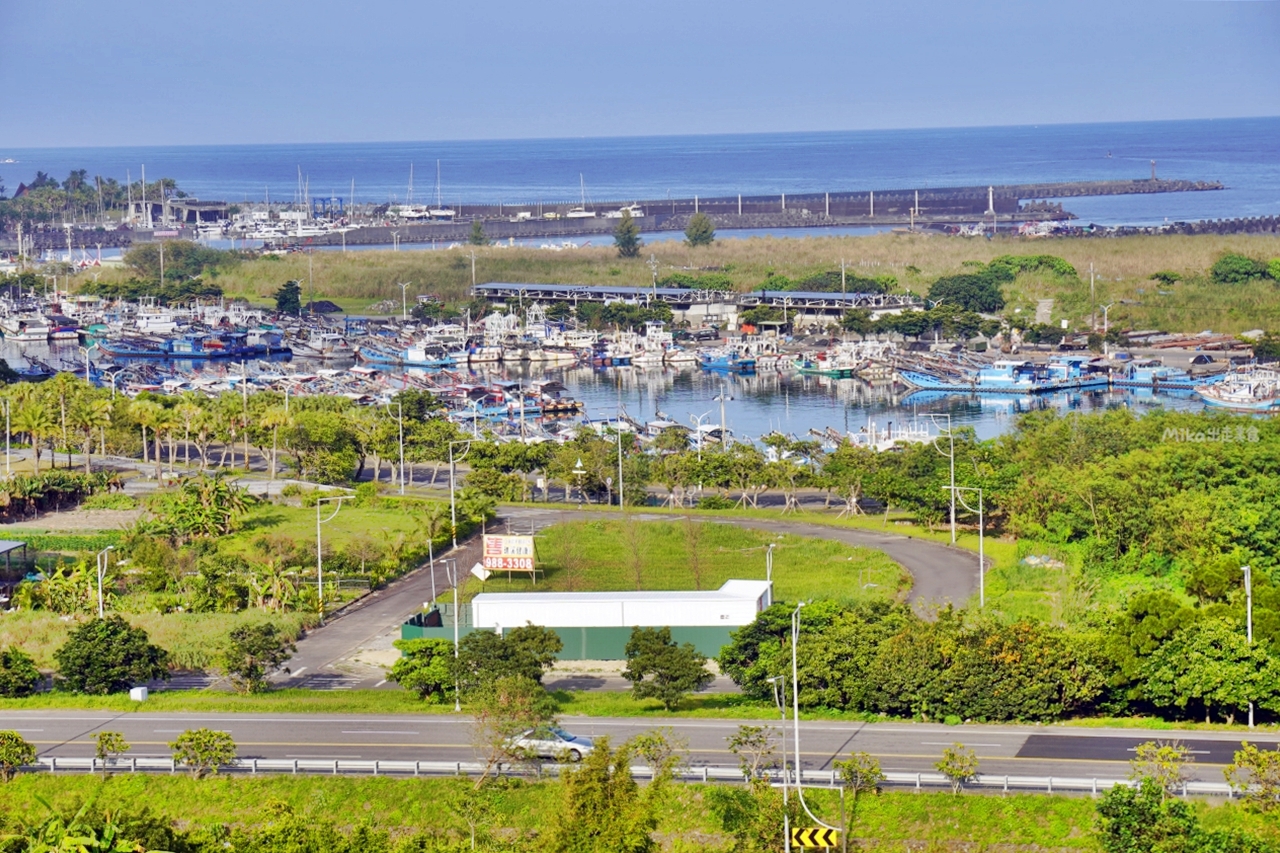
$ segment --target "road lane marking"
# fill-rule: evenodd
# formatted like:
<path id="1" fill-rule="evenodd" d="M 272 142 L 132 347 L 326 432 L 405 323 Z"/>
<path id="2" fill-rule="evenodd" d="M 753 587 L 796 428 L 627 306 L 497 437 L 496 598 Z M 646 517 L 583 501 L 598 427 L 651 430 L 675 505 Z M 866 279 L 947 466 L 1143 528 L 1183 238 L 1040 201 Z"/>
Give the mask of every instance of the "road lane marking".
<path id="1" fill-rule="evenodd" d="M 296 676 L 300 674 L 308 668 L 307 666 L 303 666 L 291 672 L 291 676 Z"/>
<path id="2" fill-rule="evenodd" d="M 419 735 L 421 732 L 411 731 L 386 731 L 364 730 L 343 730 L 341 734 L 362 734 L 385 735 Z"/>
<path id="3" fill-rule="evenodd" d="M 959 745 L 969 747 L 1000 748 L 1008 745 L 1003 744 L 981 743 L 965 743 Z M 946 746 L 951 746 L 956 745 L 956 742 L 921 742 L 921 745 Z"/>

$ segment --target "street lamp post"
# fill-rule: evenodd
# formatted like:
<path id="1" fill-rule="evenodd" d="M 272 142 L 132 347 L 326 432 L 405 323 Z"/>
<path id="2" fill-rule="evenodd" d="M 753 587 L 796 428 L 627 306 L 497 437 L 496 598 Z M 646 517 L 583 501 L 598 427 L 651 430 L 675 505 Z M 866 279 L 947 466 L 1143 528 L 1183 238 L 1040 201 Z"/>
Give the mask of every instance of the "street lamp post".
<path id="1" fill-rule="evenodd" d="M 400 286 L 402 290 L 402 322 L 407 322 L 407 289 L 411 284 L 411 282 L 398 282 L 398 286 Z"/>
<path id="2" fill-rule="evenodd" d="M 316 506 L 317 561 L 317 584 L 318 606 L 319 612 L 322 620 L 324 615 L 323 594 L 323 577 L 321 525 L 334 519 L 340 510 L 342 500 L 351 496 L 345 495 L 325 497 L 317 499 Z M 336 501 L 337 505 L 333 513 L 326 519 L 321 520 L 321 504 L 327 501 Z"/>
<path id="3" fill-rule="evenodd" d="M 402 497 L 405 493 L 405 469 L 404 446 L 403 411 L 402 404 L 397 398 L 396 403 L 398 410 L 399 465 L 399 493 Z M 388 403 L 388 410 L 391 403 Z"/>
<path id="4" fill-rule="evenodd" d="M 794 730 L 794 760 L 796 771 L 796 780 L 795 785 L 799 802 L 806 813 L 814 822 L 823 827 L 834 830 L 836 829 L 818 818 L 809 808 L 804 798 L 802 779 L 799 718 L 798 709 L 798 675 L 797 652 L 800 624 L 800 611 L 808 602 L 800 601 L 791 615 L 792 629 L 791 655 L 792 659 L 792 695 Z"/>
<path id="5" fill-rule="evenodd" d="M 472 440 L 456 440 L 449 443 L 450 485 L 450 502 L 452 542 L 453 548 L 457 549 L 456 495 L 456 462 L 466 457 L 469 452 Z M 460 457 L 454 457 L 454 445 L 465 444 L 467 448 Z"/>
<path id="6" fill-rule="evenodd" d="M 455 676 L 455 712 L 460 712 L 460 686 L 457 662 L 459 655 L 459 620 L 460 616 L 458 600 L 458 583 L 456 558 L 452 558 L 445 562 L 451 567 L 450 577 L 453 588 L 453 605 Z"/>
<path id="7" fill-rule="evenodd" d="M 971 512 L 977 512 L 979 523 L 979 578 L 980 608 L 985 607 L 985 572 L 984 539 L 985 526 L 984 521 L 984 500 L 983 489 L 979 487 L 961 487 L 951 486 L 952 493 L 965 509 Z M 978 505 L 976 509 L 967 504 L 962 495 L 958 494 L 966 491 L 978 493 Z"/>
<path id="8" fill-rule="evenodd" d="M 114 546 L 108 546 L 98 553 L 96 566 L 97 572 L 97 585 L 98 613 L 99 619 L 103 619 L 105 615 L 103 588 L 104 577 L 108 563 L 107 556 L 110 551 L 114 550 Z"/>
<path id="9" fill-rule="evenodd" d="M 784 838 L 784 851 L 790 853 L 791 847 L 788 803 L 788 778 L 786 737 L 785 733 L 786 715 L 782 692 L 782 676 L 775 676 L 765 680 L 772 685 L 775 703 L 778 708 L 783 727 L 781 740 L 782 756 L 782 795 L 784 824 L 783 828 Z"/>
<path id="10" fill-rule="evenodd" d="M 949 462 L 950 520 L 950 532 L 951 544 L 955 546 L 957 537 L 956 528 L 955 454 L 954 443 L 954 435 L 952 430 L 951 415 L 947 414 L 932 414 L 928 415 L 936 424 L 936 419 L 945 418 L 947 424 L 946 431 L 949 442 L 949 451 L 944 453 L 938 448 L 936 436 L 933 442 L 935 449 L 941 455 L 948 456 Z"/>
<path id="11" fill-rule="evenodd" d="M 10 417 L 10 401 L 8 397 L 4 397 L 3 402 L 5 417 L 5 470 L 6 478 L 12 478 L 11 463 L 11 440 Z"/>
<path id="12" fill-rule="evenodd" d="M 1242 567 L 1246 596 L 1246 627 L 1248 644 L 1251 650 L 1253 643 L 1252 618 L 1252 597 L 1251 566 L 1247 565 Z M 1248 707 L 1248 728 L 1253 729 L 1255 722 L 1255 706 L 1251 696 Z"/>
<path id="13" fill-rule="evenodd" d="M 583 496 L 582 479 L 585 473 L 580 456 L 576 462 L 575 466 L 572 471 L 576 478 L 578 486 L 579 508 L 581 509 L 583 505 Z"/>

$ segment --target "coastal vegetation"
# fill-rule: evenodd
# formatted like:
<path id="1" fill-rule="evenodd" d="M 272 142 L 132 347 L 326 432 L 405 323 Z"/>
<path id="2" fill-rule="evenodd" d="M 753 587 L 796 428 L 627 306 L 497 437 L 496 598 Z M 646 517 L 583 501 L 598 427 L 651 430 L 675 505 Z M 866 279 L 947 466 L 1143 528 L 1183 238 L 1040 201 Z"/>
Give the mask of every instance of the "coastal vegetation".
<path id="1" fill-rule="evenodd" d="M 476 791 L 473 778 L 405 779 L 339 777 L 141 775 L 21 775 L 7 784 L 0 806 L 0 832 L 6 836 L 6 850 L 28 852 L 37 838 L 50 846 L 74 834 L 91 851 L 105 834 L 140 850 L 165 850 L 186 853 L 231 849 L 278 853 L 302 849 L 370 853 L 400 853 L 563 849 L 565 819 L 599 831 L 607 818 L 582 783 L 597 782 L 598 796 L 612 796 L 639 829 L 641 849 L 759 853 L 781 850 L 781 805 L 764 790 L 744 785 L 663 785 L 651 800 L 603 767 L 591 765 L 568 777 L 572 782 L 501 778 Z M 1150 786 L 1135 792 L 1123 787 L 1097 801 L 1078 797 L 1032 795 L 978 796 L 873 790 L 858 796 L 849 848 L 880 851 L 949 850 L 996 846 L 1013 851 L 1057 850 L 1084 853 L 1130 853 L 1171 850 L 1199 853 L 1222 850 L 1274 851 L 1280 842 L 1273 816 L 1249 805 L 1163 799 L 1158 788 Z M 838 819 L 839 803 L 834 791 L 812 790 L 805 798 L 823 819 Z"/>
<path id="2" fill-rule="evenodd" d="M 1014 281 L 1001 284 L 1006 317 L 1034 314 L 1037 300 L 1054 299 L 1052 323 L 1065 319 L 1074 327 L 1083 327 L 1090 313 L 1090 264 L 1094 271 L 1093 294 L 1096 305 L 1116 303 L 1110 315 L 1113 326 L 1195 332 L 1207 327 L 1230 334 L 1256 328 L 1280 330 L 1280 293 L 1270 269 L 1280 254 L 1280 238 L 1270 235 L 1141 235 L 1110 238 L 1047 238 L 1034 241 L 1012 237 L 979 240 L 923 234 L 791 238 L 780 236 L 716 241 L 696 249 L 678 241 L 647 241 L 642 258 L 620 258 L 613 243 L 557 253 L 518 247 L 478 247 L 475 280 L 649 286 L 654 274 L 646 262 L 650 255 L 657 259 L 659 280 L 711 279 L 742 291 L 789 282 L 831 281 L 839 289 L 842 259 L 845 279 L 861 289 L 893 287 L 925 296 L 939 278 L 973 273 L 966 261 L 983 266 L 1001 256 L 1054 256 L 1076 271 L 1072 276 L 1052 267 L 1018 270 Z M 470 300 L 471 259 L 460 250 L 300 253 L 219 264 L 216 278 L 203 277 L 229 295 L 267 303 L 286 280 L 300 281 L 306 299 L 325 298 L 351 310 L 363 310 L 375 302 L 393 300 L 398 306 L 402 280 L 457 306 Z M 1227 254 L 1252 260 L 1244 278 L 1227 289 L 1209 271 Z M 110 284 L 142 276 L 128 269 L 100 271 L 99 282 Z M 75 280 L 82 286 L 93 279 L 83 274 Z"/>

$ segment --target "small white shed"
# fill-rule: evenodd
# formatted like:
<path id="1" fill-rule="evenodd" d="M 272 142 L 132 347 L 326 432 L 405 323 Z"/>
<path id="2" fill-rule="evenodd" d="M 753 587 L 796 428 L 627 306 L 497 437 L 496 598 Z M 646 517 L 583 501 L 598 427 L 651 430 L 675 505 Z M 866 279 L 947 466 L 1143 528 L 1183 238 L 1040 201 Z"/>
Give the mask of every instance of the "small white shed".
<path id="1" fill-rule="evenodd" d="M 741 626 L 749 624 L 771 603 L 772 583 L 764 580 L 727 580 L 718 591 L 690 591 L 481 593 L 472 600 L 472 626 L 478 629 L 514 628 L 529 623 L 549 628 L 572 627 L 614 627 Z"/>

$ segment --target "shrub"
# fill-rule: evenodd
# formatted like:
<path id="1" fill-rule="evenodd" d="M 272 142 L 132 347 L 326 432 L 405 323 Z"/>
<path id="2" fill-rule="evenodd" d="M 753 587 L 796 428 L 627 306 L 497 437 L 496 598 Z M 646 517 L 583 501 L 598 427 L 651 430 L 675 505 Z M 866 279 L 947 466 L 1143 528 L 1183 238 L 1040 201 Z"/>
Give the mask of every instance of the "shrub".
<path id="1" fill-rule="evenodd" d="M 232 764 L 236 761 L 236 746 L 230 735 L 224 732 L 201 728 L 183 732 L 175 741 L 170 743 L 174 760 L 190 769 L 193 777 L 198 779 L 208 774 L 216 774 L 220 766 Z"/>
<path id="2" fill-rule="evenodd" d="M 676 710 L 685 694 L 701 689 L 714 680 L 714 675 L 706 668 L 707 658 L 699 653 L 691 643 L 677 644 L 672 639 L 670 629 L 665 627 L 659 629 L 634 627 L 625 649 L 627 664 L 622 676 L 632 683 L 634 696 L 639 699 L 657 698 L 668 711 Z"/>
<path id="3" fill-rule="evenodd" d="M 130 687 L 155 679 L 169 677 L 165 666 L 169 653 L 151 643 L 145 630 L 132 626 L 121 617 L 115 615 L 102 619 L 95 619 L 84 623 L 71 632 L 65 644 L 54 652 L 62 688 L 78 693 L 100 695 L 127 691 Z"/>
<path id="4" fill-rule="evenodd" d="M 709 510 L 726 510 L 734 508 L 735 504 L 732 500 L 721 495 L 714 494 L 705 496 L 699 499 L 696 505 L 698 509 Z"/>
<path id="5" fill-rule="evenodd" d="M 1222 284 L 1237 284 L 1263 278 L 1268 274 L 1268 266 L 1262 262 L 1237 253 L 1226 253 L 1219 258 L 1210 269 L 1211 276 L 1215 282 Z"/>
<path id="6" fill-rule="evenodd" d="M 6 782 L 11 780 L 19 768 L 34 763 L 36 756 L 35 747 L 14 731 L 0 731 L 0 782 Z"/>
<path id="7" fill-rule="evenodd" d="M 137 500 L 132 496 L 120 493 L 99 493 L 86 498 L 80 505 L 80 509 L 93 510 L 131 510 L 137 508 L 138 504 Z"/>
<path id="8" fill-rule="evenodd" d="M 0 652 L 0 697 L 13 698 L 28 696 L 35 692 L 41 681 L 42 677 L 32 658 L 16 647 L 12 646 Z"/>
<path id="9" fill-rule="evenodd" d="M 425 638 L 396 640 L 393 644 L 403 655 L 393 666 L 388 675 L 388 680 L 396 682 L 406 689 L 416 692 L 420 698 L 430 702 L 440 702 L 454 683 L 453 666 L 453 643 L 444 639 Z"/>

